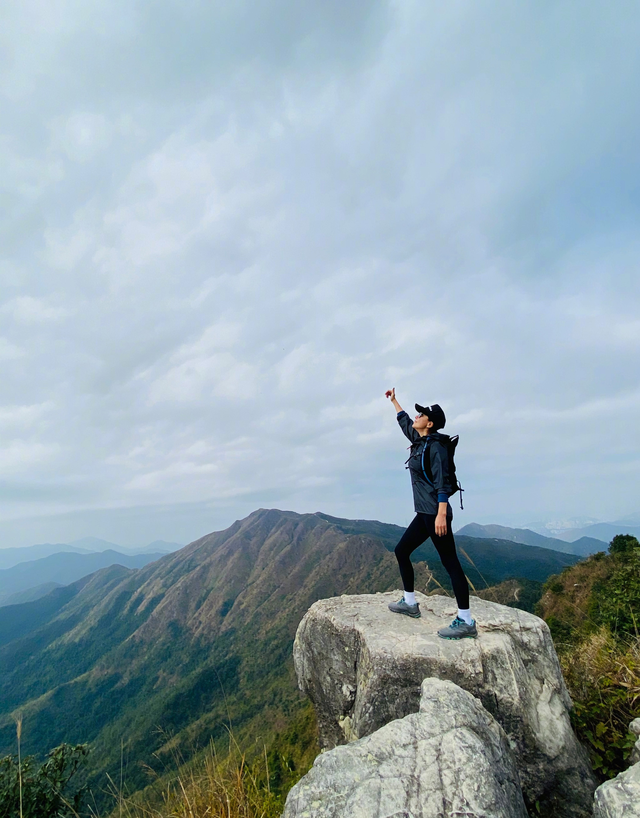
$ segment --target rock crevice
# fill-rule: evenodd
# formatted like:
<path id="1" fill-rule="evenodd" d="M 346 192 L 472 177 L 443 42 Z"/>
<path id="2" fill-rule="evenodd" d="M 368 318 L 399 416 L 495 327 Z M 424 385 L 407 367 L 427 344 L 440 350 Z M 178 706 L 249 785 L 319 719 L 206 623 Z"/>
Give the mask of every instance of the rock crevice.
<path id="1" fill-rule="evenodd" d="M 427 678 L 423 684 L 419 712 L 391 722 L 369 736 L 320 755 L 311 770 L 289 793 L 283 818 L 390 818 L 394 816 L 411 816 L 415 818 L 453 818 L 457 816 L 475 816 L 479 818 L 523 818 L 527 816 L 514 757 L 504 732 L 475 698 L 451 682 Z M 472 759 L 472 763 L 464 764 L 463 759 Z"/>

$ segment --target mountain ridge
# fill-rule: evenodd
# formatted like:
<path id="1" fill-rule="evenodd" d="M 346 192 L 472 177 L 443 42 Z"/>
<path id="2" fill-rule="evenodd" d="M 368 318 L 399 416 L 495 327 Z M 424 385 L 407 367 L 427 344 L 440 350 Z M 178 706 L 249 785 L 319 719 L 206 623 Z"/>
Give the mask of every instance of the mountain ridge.
<path id="1" fill-rule="evenodd" d="M 227 741 L 226 725 L 230 719 L 237 734 L 247 740 L 273 735 L 279 725 L 288 724 L 308 706 L 297 690 L 290 652 L 298 622 L 315 600 L 340 594 L 398 590 L 401 584 L 393 547 L 402 528 L 375 521 L 353 521 L 261 508 L 223 531 L 211 533 L 137 570 L 111 565 L 33 602 L 0 608 L 0 753 L 12 751 L 15 739 L 14 710 L 24 713 L 23 751 L 42 753 L 61 742 L 90 742 L 94 749 L 90 785 L 99 787 L 106 773 L 119 775 L 120 739 L 127 736 L 128 782 L 133 790 L 145 786 L 149 780 L 141 765 L 168 758 L 177 750 L 188 756 L 211 740 Z M 508 553 L 514 555 L 514 564 L 548 576 L 577 558 L 511 543 L 460 538 L 463 549 L 478 556 L 497 548 L 496 572 Z M 431 573 L 423 561 L 416 564 L 417 588 L 427 587 Z M 439 566 L 434 552 L 426 549 L 434 574 Z"/>
<path id="2" fill-rule="evenodd" d="M 607 543 L 595 538 L 583 537 L 573 542 L 569 542 L 556 538 L 543 535 L 530 529 L 513 528 L 496 524 L 483 525 L 476 523 L 470 523 L 457 530 L 456 536 L 461 535 L 482 538 L 501 539 L 544 548 L 583 557 L 603 550 Z"/>
<path id="3" fill-rule="evenodd" d="M 52 582 L 62 585 L 66 585 L 109 565 L 119 564 L 132 568 L 140 568 L 164 555 L 160 553 L 156 554 L 151 553 L 130 555 L 110 549 L 104 551 L 87 553 L 65 552 L 55 553 L 35 560 L 19 563 L 10 568 L 0 569 L 0 606 L 7 604 L 14 595 Z"/>
<path id="4" fill-rule="evenodd" d="M 494 537 L 471 537 L 458 531 L 455 536 L 464 570 L 473 584 L 481 586 L 486 578 L 491 584 L 517 577 L 543 582 L 546 577 L 576 562 L 580 556 L 535 545 L 528 545 L 522 549 L 523 544 Z M 360 531 L 380 540 L 391 552 L 406 529 L 396 525 L 377 521 L 341 519 L 316 511 L 316 515 L 346 532 Z M 426 561 L 439 582 L 449 582 L 446 573 L 441 567 L 435 548 L 429 540 L 413 552 L 412 559 Z M 508 569 L 516 563 L 523 573 L 515 574 Z M 481 571 L 477 570 L 477 563 L 481 559 L 484 563 Z M 483 540 L 490 540 L 490 549 Z"/>
<path id="5" fill-rule="evenodd" d="M 21 563 L 43 558 L 57 553 L 79 553 L 83 554 L 100 553 L 110 549 L 131 556 L 150 552 L 159 553 L 169 553 L 182 547 L 182 544 L 162 540 L 158 540 L 138 548 L 125 547 L 99 538 L 91 537 L 85 537 L 68 543 L 42 543 L 29 546 L 11 547 L 0 547 L 0 570 L 4 570 L 15 566 Z"/>
<path id="6" fill-rule="evenodd" d="M 45 596 L 56 588 L 64 587 L 64 583 L 49 581 L 36 586 L 0 597 L 0 606 L 3 606 L 33 601 Z"/>
<path id="7" fill-rule="evenodd" d="M 557 531 L 555 536 L 568 542 L 574 542 L 578 539 L 585 537 L 593 537 L 597 539 L 601 539 L 608 543 L 618 534 L 629 534 L 640 539 L 640 525 L 636 524 L 630 524 L 624 521 L 595 523 L 581 528 L 568 529 L 561 531 Z"/>

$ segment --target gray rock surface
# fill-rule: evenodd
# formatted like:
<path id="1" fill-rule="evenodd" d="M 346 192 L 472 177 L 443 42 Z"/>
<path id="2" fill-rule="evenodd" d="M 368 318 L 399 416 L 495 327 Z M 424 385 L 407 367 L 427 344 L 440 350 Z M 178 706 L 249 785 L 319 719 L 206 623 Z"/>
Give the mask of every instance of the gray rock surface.
<path id="1" fill-rule="evenodd" d="M 417 620 L 388 612 L 387 603 L 399 597 L 395 593 L 327 598 L 312 605 L 300 624 L 294 644 L 294 658 L 300 689 L 313 700 L 318 718 L 321 748 L 330 748 L 366 736 L 392 721 L 418 711 L 422 681 L 427 677 L 447 679 L 474 695 L 504 728 L 516 757 L 526 803 L 558 818 L 576 818 L 591 815 L 595 782 L 585 753 L 571 729 L 569 717 L 570 702 L 547 625 L 532 614 L 473 597 L 471 605 L 479 627 L 479 638 L 453 641 L 441 640 L 435 632 L 457 613 L 453 598 L 417 594 L 423 617 Z"/>
<path id="2" fill-rule="evenodd" d="M 629 764 L 632 765 L 640 763 L 640 718 L 636 718 L 630 723 L 629 728 L 630 732 L 634 733 L 638 738 L 632 751 L 629 760 Z"/>
<path id="3" fill-rule="evenodd" d="M 283 818 L 425 818 L 451 818 L 459 816 L 470 818 L 527 818 L 514 757 L 504 732 L 476 698 L 450 682 L 427 678 L 423 683 L 419 712 L 391 722 L 369 736 L 319 755 L 310 771 L 288 794 Z"/>
<path id="4" fill-rule="evenodd" d="M 637 763 L 611 780 L 604 782 L 595 792 L 593 818 L 640 818 L 640 763 Z"/>

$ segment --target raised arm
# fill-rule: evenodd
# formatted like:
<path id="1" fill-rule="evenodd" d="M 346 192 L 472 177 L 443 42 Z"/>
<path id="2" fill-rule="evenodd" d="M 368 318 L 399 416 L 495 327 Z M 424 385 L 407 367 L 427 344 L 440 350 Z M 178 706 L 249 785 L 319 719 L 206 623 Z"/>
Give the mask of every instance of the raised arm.
<path id="1" fill-rule="evenodd" d="M 404 411 L 396 399 L 395 392 L 395 387 L 390 390 L 386 390 L 385 397 L 390 399 L 395 408 L 397 413 Z"/>
<path id="2" fill-rule="evenodd" d="M 385 393 L 385 396 L 390 399 L 396 410 L 398 423 L 404 434 L 412 443 L 419 440 L 420 436 L 417 431 L 414 430 L 412 421 L 408 414 L 404 411 L 396 399 L 395 394 L 395 387 Z"/>

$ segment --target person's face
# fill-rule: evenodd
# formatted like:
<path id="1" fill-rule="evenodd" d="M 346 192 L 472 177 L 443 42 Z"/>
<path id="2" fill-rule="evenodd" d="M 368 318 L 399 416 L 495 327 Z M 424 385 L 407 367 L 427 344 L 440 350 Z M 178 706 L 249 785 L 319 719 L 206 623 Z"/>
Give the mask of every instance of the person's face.
<path id="1" fill-rule="evenodd" d="M 433 422 L 429 420 L 428 416 L 421 414 L 416 414 L 413 424 L 414 429 L 419 432 L 427 431 L 433 427 Z"/>

